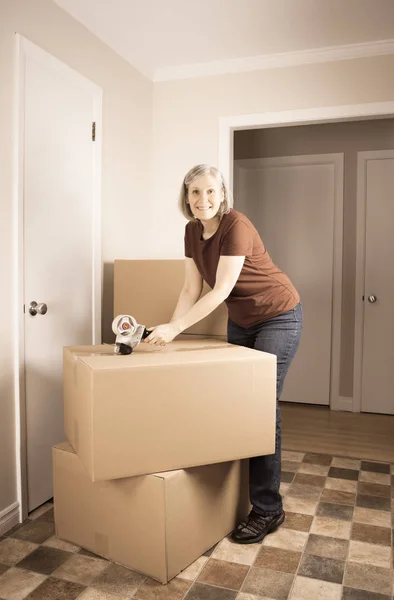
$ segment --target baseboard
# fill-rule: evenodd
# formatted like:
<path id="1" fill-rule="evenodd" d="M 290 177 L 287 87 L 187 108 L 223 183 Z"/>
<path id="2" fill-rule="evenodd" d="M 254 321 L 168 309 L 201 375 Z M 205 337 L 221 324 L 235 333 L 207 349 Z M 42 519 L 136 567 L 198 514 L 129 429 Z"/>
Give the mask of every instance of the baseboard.
<path id="1" fill-rule="evenodd" d="M 340 411 L 344 411 L 353 412 L 353 398 L 351 397 L 347 397 L 339 396 L 336 403 L 331 405 L 331 410 Z"/>
<path id="2" fill-rule="evenodd" d="M 19 524 L 20 520 L 20 510 L 19 503 L 15 502 L 0 513 L 0 536 L 4 534 L 15 526 Z"/>

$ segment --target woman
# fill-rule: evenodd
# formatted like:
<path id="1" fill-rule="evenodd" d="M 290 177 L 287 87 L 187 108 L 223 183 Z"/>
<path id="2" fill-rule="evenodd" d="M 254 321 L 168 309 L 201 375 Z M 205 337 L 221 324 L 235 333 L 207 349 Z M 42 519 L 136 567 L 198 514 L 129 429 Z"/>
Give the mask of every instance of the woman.
<path id="1" fill-rule="evenodd" d="M 225 300 L 229 313 L 228 328 L 228 342 L 277 355 L 277 400 L 280 396 L 287 371 L 298 347 L 302 326 L 302 308 L 298 294 L 287 276 L 274 265 L 257 231 L 246 216 L 229 207 L 229 194 L 223 178 L 218 169 L 205 165 L 198 165 L 190 170 L 184 178 L 180 198 L 180 206 L 184 215 L 189 221 L 185 230 L 185 281 L 174 313 L 169 324 L 155 326 L 145 341 L 160 346 L 170 342 L 180 333 L 205 317 Z M 280 493 L 281 463 L 281 418 L 279 406 L 277 401 L 276 446 L 274 455 L 250 458 L 250 497 L 252 509 L 248 517 L 232 532 L 232 539 L 239 543 L 257 543 L 282 524 L 285 517 Z M 204 279 L 213 290 L 200 299 Z"/>

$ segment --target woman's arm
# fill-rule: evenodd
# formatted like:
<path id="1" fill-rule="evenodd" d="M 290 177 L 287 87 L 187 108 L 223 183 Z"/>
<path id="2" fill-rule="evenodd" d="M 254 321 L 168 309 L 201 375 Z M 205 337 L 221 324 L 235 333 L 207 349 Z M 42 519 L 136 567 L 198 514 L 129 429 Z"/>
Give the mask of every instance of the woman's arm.
<path id="1" fill-rule="evenodd" d="M 245 256 L 221 256 L 219 260 L 216 276 L 216 282 L 213 290 L 208 293 L 192 305 L 187 312 L 182 314 L 184 308 L 187 304 L 187 300 L 181 300 L 182 291 L 177 307 L 170 323 L 157 326 L 152 331 L 145 341 L 152 344 L 163 345 L 171 341 L 180 333 L 205 317 L 216 309 L 230 294 L 237 281 L 245 260 Z"/>
<path id="2" fill-rule="evenodd" d="M 200 297 L 203 286 L 203 280 L 199 272 L 193 259 L 186 257 L 185 260 L 184 284 L 180 293 L 175 310 L 169 322 L 174 322 L 188 313 Z"/>
<path id="3" fill-rule="evenodd" d="M 175 322 L 179 330 L 179 333 L 190 327 L 205 317 L 212 312 L 229 296 L 237 281 L 245 260 L 245 256 L 221 256 L 219 260 L 216 276 L 216 282 L 213 290 L 209 292 L 202 298 L 184 315 L 178 318 Z"/>

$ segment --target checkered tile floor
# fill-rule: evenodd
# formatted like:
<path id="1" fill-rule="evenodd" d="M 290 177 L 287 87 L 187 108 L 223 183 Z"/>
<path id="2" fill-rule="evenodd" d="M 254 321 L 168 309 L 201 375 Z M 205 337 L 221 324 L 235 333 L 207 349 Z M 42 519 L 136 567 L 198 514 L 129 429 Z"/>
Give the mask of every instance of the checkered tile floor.
<path id="1" fill-rule="evenodd" d="M 0 600 L 130 600 L 294 600 L 392 600 L 394 579 L 393 560 L 394 465 L 287 451 L 283 453 L 283 482 L 282 487 L 287 518 L 283 526 L 260 544 L 243 546 L 234 544 L 226 538 L 165 586 L 134 572 L 106 561 L 54 537 L 53 506 L 49 503 L 31 514 L 28 520 L 0 539 Z"/>

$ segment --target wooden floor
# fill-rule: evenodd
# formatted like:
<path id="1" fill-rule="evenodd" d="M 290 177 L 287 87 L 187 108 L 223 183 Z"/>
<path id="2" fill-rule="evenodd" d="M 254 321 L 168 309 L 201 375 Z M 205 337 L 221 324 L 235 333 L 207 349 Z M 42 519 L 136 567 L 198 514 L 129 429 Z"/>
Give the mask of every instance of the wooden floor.
<path id="1" fill-rule="evenodd" d="M 394 416 L 331 411 L 326 407 L 285 403 L 281 402 L 282 418 L 282 449 L 287 450 L 304 451 L 318 453 L 323 453 L 338 456 L 389 462 L 394 463 Z"/>

